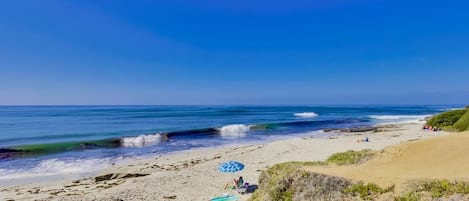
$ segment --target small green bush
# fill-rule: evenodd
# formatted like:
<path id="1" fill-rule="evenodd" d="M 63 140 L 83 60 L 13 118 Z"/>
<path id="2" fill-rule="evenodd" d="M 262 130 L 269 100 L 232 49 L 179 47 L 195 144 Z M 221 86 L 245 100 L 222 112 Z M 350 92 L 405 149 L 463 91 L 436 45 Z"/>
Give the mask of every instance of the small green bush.
<path id="1" fill-rule="evenodd" d="M 466 112 L 468 110 L 464 109 L 459 109 L 461 110 L 455 110 L 444 112 L 440 114 L 433 117 L 427 121 L 427 125 L 439 127 L 441 128 L 445 128 L 453 126 Z"/>
<path id="2" fill-rule="evenodd" d="M 371 200 L 377 196 L 384 193 L 390 192 L 394 190 L 394 186 L 384 189 L 374 183 L 370 183 L 364 184 L 363 182 L 359 182 L 359 183 L 354 184 L 343 190 L 344 193 L 347 193 L 355 195 L 359 195 L 361 199 L 366 200 Z"/>
<path id="3" fill-rule="evenodd" d="M 326 161 L 327 164 L 348 165 L 354 164 L 358 164 L 364 162 L 369 159 L 374 155 L 373 151 L 369 149 L 365 149 L 360 151 L 355 151 L 351 150 L 346 152 L 337 153 L 330 156 Z"/>
<path id="4" fill-rule="evenodd" d="M 416 193 L 414 192 L 410 192 L 405 194 L 401 196 L 399 196 L 394 198 L 394 201 L 418 201 L 420 200 L 420 196 Z"/>
<path id="5" fill-rule="evenodd" d="M 261 173 L 259 180 L 259 184 L 260 188 L 253 194 L 250 200 L 263 200 L 270 199 L 282 201 L 292 201 L 293 191 L 289 188 L 291 188 L 291 178 L 293 178 L 300 173 L 303 173 L 302 167 L 309 165 L 320 165 L 325 163 L 323 162 L 287 162 L 274 165 Z"/>
<path id="6" fill-rule="evenodd" d="M 423 182 L 419 185 L 418 190 L 419 191 L 430 192 L 432 196 L 432 197 L 436 198 L 448 195 L 457 194 L 468 194 L 469 192 L 469 182 L 458 181 L 452 182 L 451 182 L 447 180 L 432 180 L 434 181 Z"/>

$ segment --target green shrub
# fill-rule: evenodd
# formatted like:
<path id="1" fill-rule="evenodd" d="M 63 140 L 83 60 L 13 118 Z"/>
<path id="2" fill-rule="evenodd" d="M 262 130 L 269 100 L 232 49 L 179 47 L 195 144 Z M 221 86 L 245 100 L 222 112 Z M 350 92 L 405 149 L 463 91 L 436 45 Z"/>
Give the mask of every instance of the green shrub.
<path id="1" fill-rule="evenodd" d="M 275 200 L 288 201 L 292 200 L 293 193 L 290 188 L 291 188 L 291 178 L 294 178 L 301 171 L 303 166 L 308 165 L 318 164 L 322 164 L 322 162 L 288 162 L 275 165 L 262 172 L 259 178 L 259 189 L 251 196 L 250 200 L 262 200 L 271 199 Z"/>
<path id="2" fill-rule="evenodd" d="M 459 109 L 461 110 L 455 110 L 444 112 L 440 114 L 433 117 L 427 121 L 427 125 L 434 126 L 442 128 L 445 128 L 453 126 L 466 112 L 468 110 L 464 109 Z"/>
<path id="3" fill-rule="evenodd" d="M 314 173 L 306 171 L 305 167 L 310 166 L 325 165 L 325 162 L 319 162 L 289 162 L 277 164 L 262 172 L 259 178 L 259 188 L 253 194 L 249 200 L 254 201 L 268 200 L 285 201 L 292 201 L 296 195 L 296 200 L 304 200 L 301 198 L 311 198 L 311 196 L 324 197 L 328 195 L 332 192 L 342 192 L 340 191 L 350 185 L 349 181 L 343 178 Z"/>
<path id="4" fill-rule="evenodd" d="M 459 194 L 468 194 L 469 192 L 469 182 L 458 181 L 452 182 L 451 182 L 447 180 L 432 180 L 434 181 L 423 182 L 419 185 L 418 190 L 419 191 L 430 192 L 432 196 L 436 198 L 441 197 L 446 195 Z"/>
<path id="5" fill-rule="evenodd" d="M 344 193 L 347 193 L 355 195 L 359 195 L 361 199 L 366 200 L 371 200 L 377 196 L 384 193 L 390 192 L 394 190 L 394 186 L 384 189 L 377 185 L 378 184 L 370 183 L 364 184 L 363 182 L 359 182 L 359 183 L 354 184 L 343 190 Z"/>
<path id="6" fill-rule="evenodd" d="M 469 130 L 469 112 L 466 112 L 465 114 L 460 117 L 458 121 L 454 123 L 453 128 L 458 131 L 465 131 Z"/>
<path id="7" fill-rule="evenodd" d="M 289 162 L 277 164 L 262 172 L 259 178 L 259 185 L 261 189 L 257 190 L 252 196 L 250 200 L 263 200 L 267 199 L 288 201 L 292 199 L 294 192 L 292 189 L 292 178 L 305 178 L 311 176 L 310 174 L 304 171 L 304 167 L 309 166 L 313 166 L 333 164 L 341 165 L 358 164 L 367 160 L 375 153 L 370 150 L 367 149 L 359 151 L 350 151 L 334 154 L 328 158 L 325 162 L 320 161 L 304 162 Z"/>
<path id="8" fill-rule="evenodd" d="M 346 152 L 337 153 L 330 156 L 326 161 L 327 164 L 348 165 L 354 164 L 358 164 L 364 162 L 369 159 L 374 155 L 373 151 L 369 149 L 365 149 L 360 151 L 355 151 L 351 150 Z"/>
<path id="9" fill-rule="evenodd" d="M 420 200 L 420 196 L 416 193 L 414 192 L 410 192 L 405 194 L 401 196 L 399 196 L 394 198 L 394 201 L 418 201 Z"/>

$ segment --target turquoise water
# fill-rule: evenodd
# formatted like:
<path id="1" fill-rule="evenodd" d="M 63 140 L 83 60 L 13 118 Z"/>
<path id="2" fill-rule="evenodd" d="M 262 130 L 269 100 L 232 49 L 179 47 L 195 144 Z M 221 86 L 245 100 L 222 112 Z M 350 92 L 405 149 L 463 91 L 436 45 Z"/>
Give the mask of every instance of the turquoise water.
<path id="1" fill-rule="evenodd" d="M 49 175 L 87 171 L 103 168 L 109 164 L 126 158 L 141 157 L 175 151 L 232 144 L 268 141 L 304 135 L 324 136 L 325 134 L 317 131 L 327 128 L 339 128 L 370 125 L 387 122 L 417 122 L 425 117 L 457 106 L 308 106 L 143 106 L 0 106 L 0 180 L 4 180 L 37 175 Z"/>

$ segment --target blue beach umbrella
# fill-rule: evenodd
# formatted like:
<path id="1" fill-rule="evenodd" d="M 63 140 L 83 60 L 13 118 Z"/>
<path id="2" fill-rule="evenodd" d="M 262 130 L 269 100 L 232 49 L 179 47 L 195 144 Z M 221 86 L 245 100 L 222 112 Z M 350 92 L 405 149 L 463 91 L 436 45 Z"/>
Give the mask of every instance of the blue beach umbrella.
<path id="1" fill-rule="evenodd" d="M 223 163 L 218 167 L 218 171 L 224 173 L 232 173 L 240 171 L 244 169 L 244 165 L 242 163 L 235 161 L 228 161 Z"/>

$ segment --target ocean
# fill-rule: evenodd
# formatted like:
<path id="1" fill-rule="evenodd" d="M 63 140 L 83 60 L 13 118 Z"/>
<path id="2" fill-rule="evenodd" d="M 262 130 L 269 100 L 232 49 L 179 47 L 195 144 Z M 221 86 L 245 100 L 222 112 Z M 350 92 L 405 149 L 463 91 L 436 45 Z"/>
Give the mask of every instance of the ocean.
<path id="1" fill-rule="evenodd" d="M 326 137 L 331 134 L 322 132 L 323 129 L 368 126 L 382 123 L 419 122 L 430 115 L 461 106 L 0 106 L 0 182 L 9 182 L 14 180 L 75 174 L 84 174 L 99 171 L 113 164 L 135 158 L 153 157 L 158 155 L 172 152 L 237 144 L 251 144 L 302 136 L 319 137 Z"/>

